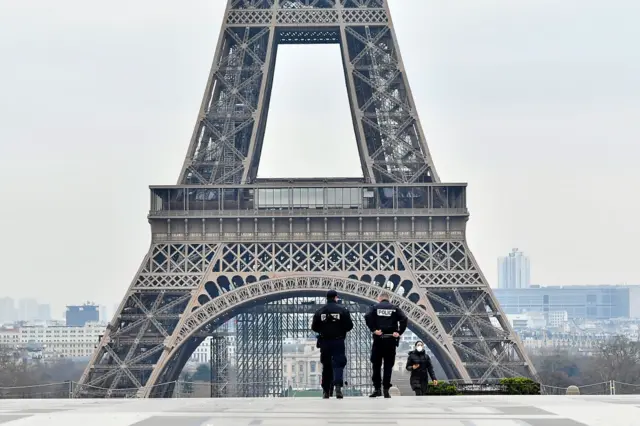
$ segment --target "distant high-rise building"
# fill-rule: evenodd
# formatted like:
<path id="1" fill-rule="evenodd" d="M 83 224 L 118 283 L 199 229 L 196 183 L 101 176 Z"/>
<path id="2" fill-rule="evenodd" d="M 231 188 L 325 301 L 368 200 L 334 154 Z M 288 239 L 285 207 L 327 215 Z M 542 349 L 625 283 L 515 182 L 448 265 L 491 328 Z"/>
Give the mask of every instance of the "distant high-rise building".
<path id="1" fill-rule="evenodd" d="M 77 306 L 68 306 L 65 314 L 66 324 L 67 326 L 78 327 L 82 327 L 91 322 L 99 322 L 100 318 L 99 313 L 99 309 L 98 305 L 88 304 Z"/>
<path id="2" fill-rule="evenodd" d="M 0 324 L 11 323 L 17 320 L 17 315 L 15 303 L 12 298 L 0 298 Z"/>
<path id="3" fill-rule="evenodd" d="M 37 311 L 37 319 L 41 321 L 49 321 L 52 319 L 51 316 L 51 306 L 48 304 L 38 304 Z"/>
<path id="4" fill-rule="evenodd" d="M 99 308 L 99 316 L 100 322 L 108 322 L 111 320 L 110 315 L 105 305 L 100 305 Z"/>
<path id="5" fill-rule="evenodd" d="M 18 320 L 23 321 L 32 321 L 37 319 L 38 315 L 38 302 L 34 299 L 20 299 L 18 302 Z"/>
<path id="6" fill-rule="evenodd" d="M 530 288 L 530 259 L 526 256 L 515 247 L 508 256 L 499 258 L 498 261 L 498 288 L 504 289 L 525 288 Z"/>

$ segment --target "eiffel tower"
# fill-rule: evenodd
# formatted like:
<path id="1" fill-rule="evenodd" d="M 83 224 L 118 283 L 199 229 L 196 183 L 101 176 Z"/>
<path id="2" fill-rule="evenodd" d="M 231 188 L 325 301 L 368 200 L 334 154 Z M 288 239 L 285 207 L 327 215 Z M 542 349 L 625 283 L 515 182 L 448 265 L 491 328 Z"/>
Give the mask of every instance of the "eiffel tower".
<path id="1" fill-rule="evenodd" d="M 289 297 L 317 297 L 334 288 L 349 301 L 369 304 L 386 290 L 410 318 L 410 329 L 426 342 L 449 378 L 480 382 L 503 377 L 537 375 L 466 243 L 466 184 L 441 183 L 428 149 L 407 78 L 386 0 L 228 0 L 214 59 L 198 118 L 177 185 L 151 187 L 150 219 L 152 244 L 75 391 L 76 396 L 107 397 L 127 396 L 166 397 L 174 393 L 174 384 L 192 351 L 220 325 L 255 308 Z M 363 179 L 257 179 L 278 46 L 282 44 L 328 44 L 339 44 Z M 250 323 L 265 344 L 275 338 L 267 333 L 278 328 L 278 321 Z M 275 376 L 283 367 L 270 365 L 255 351 L 253 366 Z M 261 346 L 266 353 L 276 349 Z"/>

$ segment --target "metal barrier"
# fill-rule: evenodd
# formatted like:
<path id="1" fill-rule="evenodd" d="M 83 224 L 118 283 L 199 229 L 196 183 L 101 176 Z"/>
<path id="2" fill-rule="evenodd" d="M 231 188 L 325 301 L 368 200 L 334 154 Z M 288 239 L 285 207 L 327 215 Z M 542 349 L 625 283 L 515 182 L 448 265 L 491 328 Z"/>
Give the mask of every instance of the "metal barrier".
<path id="1" fill-rule="evenodd" d="M 103 397 L 107 388 L 88 385 L 80 385 L 76 382 L 66 381 L 66 382 L 39 384 L 23 386 L 0 387 L 0 399 L 67 399 L 72 398 L 76 395 L 81 398 Z M 215 383 L 201 382 L 175 381 L 177 382 L 162 383 L 155 386 L 173 386 L 173 398 L 210 398 L 212 385 L 220 388 L 222 397 L 241 397 L 241 390 L 249 386 L 258 386 L 262 388 L 273 386 L 283 387 L 281 383 L 276 384 L 262 383 L 227 383 L 223 385 Z M 640 394 L 640 384 L 634 384 L 611 380 L 599 383 L 577 386 L 580 395 L 621 395 Z M 498 379 L 474 383 L 453 380 L 446 383 L 454 384 L 460 393 L 466 395 L 479 395 L 506 394 L 506 387 L 500 384 Z M 320 397 L 322 392 L 318 384 L 297 382 L 282 389 L 279 396 L 296 398 L 309 397 Z M 109 393 L 110 398 L 135 398 L 138 392 L 137 388 L 130 389 L 112 389 Z M 560 387 L 541 384 L 541 395 L 566 395 L 568 387 Z M 357 386 L 346 385 L 344 389 L 345 396 L 365 396 L 367 390 Z"/>
<path id="2" fill-rule="evenodd" d="M 609 381 L 592 384 L 578 386 L 574 385 L 579 391 L 580 395 L 616 395 L 616 381 Z M 560 387 L 541 384 L 541 393 L 544 395 L 566 395 L 569 387 Z M 640 394 L 640 384 L 637 389 Z"/>

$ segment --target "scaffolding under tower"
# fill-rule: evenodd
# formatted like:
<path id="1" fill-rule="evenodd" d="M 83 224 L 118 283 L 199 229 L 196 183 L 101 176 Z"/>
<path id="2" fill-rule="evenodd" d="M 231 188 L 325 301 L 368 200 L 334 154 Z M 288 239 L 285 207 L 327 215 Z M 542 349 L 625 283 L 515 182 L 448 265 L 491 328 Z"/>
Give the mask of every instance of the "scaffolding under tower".
<path id="1" fill-rule="evenodd" d="M 229 386 L 229 369 L 230 365 L 228 344 L 229 330 L 229 324 L 225 323 L 216 329 L 213 333 L 209 341 L 210 347 L 210 394 L 211 398 L 218 398 L 227 396 L 231 396 L 232 390 Z"/>
<path id="2" fill-rule="evenodd" d="M 236 353 L 237 391 L 234 396 L 243 397 L 276 397 L 286 395 L 285 391 L 292 384 L 285 382 L 283 344 L 285 340 L 308 340 L 317 338 L 310 328 L 313 315 L 326 300 L 322 298 L 294 297 L 251 307 L 236 316 Z M 350 394 L 364 394 L 371 389 L 369 356 L 371 345 L 371 334 L 365 324 L 363 316 L 368 306 L 359 303 L 344 301 L 344 306 L 351 312 L 355 328 L 348 334 L 346 341 L 347 365 L 345 369 L 345 391 Z M 309 389 L 313 388 L 315 384 L 297 382 L 297 386 Z"/>

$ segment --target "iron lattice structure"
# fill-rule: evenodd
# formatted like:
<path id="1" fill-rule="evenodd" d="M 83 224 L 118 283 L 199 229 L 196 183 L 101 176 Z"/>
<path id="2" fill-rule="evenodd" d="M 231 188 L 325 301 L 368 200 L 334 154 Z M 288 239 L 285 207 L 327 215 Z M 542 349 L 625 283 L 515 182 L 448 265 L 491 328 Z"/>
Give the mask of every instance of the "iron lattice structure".
<path id="1" fill-rule="evenodd" d="M 281 396 L 290 384 L 285 379 L 283 371 L 283 362 L 284 354 L 283 343 L 284 339 L 315 339 L 315 334 L 309 330 L 313 314 L 324 301 L 323 298 L 292 297 L 267 303 L 261 303 L 243 310 L 237 317 L 236 352 L 236 366 L 238 374 L 236 396 L 245 397 Z M 365 392 L 369 390 L 370 374 L 368 361 L 371 337 L 363 318 L 367 306 L 360 303 L 346 302 L 345 306 L 351 311 L 354 319 L 354 331 L 348 335 L 346 344 L 348 363 L 345 379 L 350 390 Z M 298 380 L 295 384 L 306 388 L 313 387 L 309 381 L 303 383 Z"/>
<path id="2" fill-rule="evenodd" d="M 209 341 L 210 367 L 210 382 L 211 388 L 210 397 L 217 398 L 227 396 L 231 390 L 229 387 L 229 370 L 230 364 L 227 338 L 229 334 L 228 322 L 216 329 Z"/>
<path id="3" fill-rule="evenodd" d="M 278 313 L 263 313 L 252 309 L 246 312 L 240 313 L 237 317 L 236 351 L 237 355 L 238 383 L 238 395 L 248 397 L 277 396 L 284 390 L 282 378 L 283 368 L 282 352 L 283 346 L 282 336 L 283 326 Z"/>
<path id="4" fill-rule="evenodd" d="M 121 305 L 99 345 L 75 392 L 80 396 L 101 389 L 105 397 L 134 392 L 139 396 L 170 396 L 173 384 L 190 354 L 219 325 L 238 315 L 253 315 L 245 308 L 289 297 L 316 297 L 332 287 L 353 301 L 370 304 L 388 284 L 394 288 L 393 300 L 408 313 L 411 329 L 427 343 L 450 378 L 483 381 L 496 377 L 535 376 L 534 368 L 496 300 L 466 242 L 466 184 L 441 183 L 427 147 L 407 79 L 386 0 L 229 0 L 198 120 L 177 185 L 152 187 L 149 217 L 153 242 Z M 339 43 L 364 179 L 256 180 L 271 91 L 277 46 L 288 43 Z M 254 329 L 276 330 L 277 324 L 255 325 Z M 265 339 L 257 334 L 246 339 Z M 262 367 L 256 363 L 245 371 Z M 268 321 L 257 317 L 248 321 Z"/>

